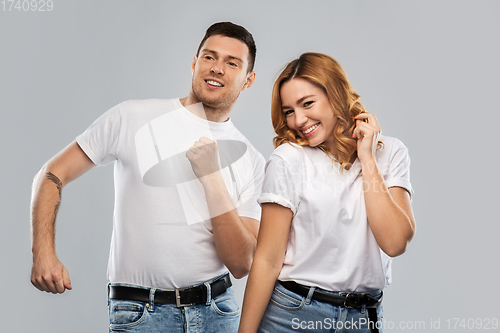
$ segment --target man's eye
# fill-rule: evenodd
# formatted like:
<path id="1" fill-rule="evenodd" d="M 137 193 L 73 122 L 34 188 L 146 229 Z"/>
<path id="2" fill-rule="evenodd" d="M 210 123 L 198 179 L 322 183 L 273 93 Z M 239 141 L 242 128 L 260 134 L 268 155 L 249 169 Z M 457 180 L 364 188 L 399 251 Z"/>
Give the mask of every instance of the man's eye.
<path id="1" fill-rule="evenodd" d="M 229 62 L 229 65 L 233 67 L 237 67 L 237 64 L 233 62 Z"/>
<path id="2" fill-rule="evenodd" d="M 213 57 L 206 55 L 204 58 L 208 60 L 212 60 L 213 58 Z"/>

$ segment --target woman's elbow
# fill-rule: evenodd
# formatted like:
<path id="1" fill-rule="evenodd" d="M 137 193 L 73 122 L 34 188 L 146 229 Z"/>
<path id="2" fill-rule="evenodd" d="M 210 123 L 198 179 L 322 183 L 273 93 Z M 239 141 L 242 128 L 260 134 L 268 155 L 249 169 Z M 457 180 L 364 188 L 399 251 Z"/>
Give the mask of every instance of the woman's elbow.
<path id="1" fill-rule="evenodd" d="M 401 255 L 405 253 L 409 242 L 405 242 L 404 244 L 393 245 L 391 246 L 387 246 L 384 248 L 381 249 L 390 257 L 396 257 Z"/>
<path id="2" fill-rule="evenodd" d="M 385 245 L 382 249 L 388 256 L 392 257 L 396 257 L 401 255 L 405 253 L 410 243 L 413 238 L 415 231 L 413 227 L 408 233 L 408 234 L 402 237 L 398 240 Z"/>

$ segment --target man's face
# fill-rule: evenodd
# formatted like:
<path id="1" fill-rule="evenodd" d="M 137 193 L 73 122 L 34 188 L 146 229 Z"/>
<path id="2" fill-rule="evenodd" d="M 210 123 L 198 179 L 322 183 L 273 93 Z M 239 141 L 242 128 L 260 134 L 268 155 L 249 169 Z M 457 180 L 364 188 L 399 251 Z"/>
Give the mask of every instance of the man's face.
<path id="1" fill-rule="evenodd" d="M 242 41 L 232 38 L 220 35 L 213 35 L 207 39 L 202 46 L 198 55 L 194 57 L 192 64 L 192 70 L 193 74 L 192 83 L 192 92 L 197 100 L 207 106 L 216 109 L 230 108 L 237 98 L 242 90 L 249 88 L 253 84 L 255 77 L 255 72 L 247 73 L 249 53 L 248 47 Z"/>

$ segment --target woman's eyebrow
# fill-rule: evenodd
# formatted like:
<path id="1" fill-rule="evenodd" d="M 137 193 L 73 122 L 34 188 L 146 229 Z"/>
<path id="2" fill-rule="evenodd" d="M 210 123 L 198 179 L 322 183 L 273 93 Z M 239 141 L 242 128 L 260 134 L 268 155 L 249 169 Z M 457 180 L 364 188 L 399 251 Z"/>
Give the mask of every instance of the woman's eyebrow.
<path id="1" fill-rule="evenodd" d="M 316 96 L 312 94 L 311 95 L 307 95 L 303 97 L 296 101 L 298 102 L 295 103 L 299 104 L 302 103 L 305 99 Z"/>

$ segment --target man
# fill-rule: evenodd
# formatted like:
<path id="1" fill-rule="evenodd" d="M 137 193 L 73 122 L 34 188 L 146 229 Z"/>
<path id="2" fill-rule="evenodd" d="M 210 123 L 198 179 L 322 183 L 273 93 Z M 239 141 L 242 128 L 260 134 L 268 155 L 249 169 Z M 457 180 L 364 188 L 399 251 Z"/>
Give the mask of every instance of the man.
<path id="1" fill-rule="evenodd" d="M 192 62 L 192 88 L 187 97 L 181 99 L 132 101 L 123 102 L 106 112 L 72 143 L 46 163 L 34 178 L 32 206 L 32 240 L 33 262 L 31 281 L 40 290 L 59 294 L 72 288 L 68 272 L 55 254 L 54 227 L 63 187 L 95 166 L 115 162 L 115 207 L 113 231 L 108 269 L 110 320 L 110 331 L 128 329 L 135 332 L 236 332 L 239 319 L 239 312 L 227 270 L 237 278 L 246 276 L 250 268 L 256 244 L 260 215 L 257 199 L 263 178 L 264 159 L 233 125 L 228 116 L 241 91 L 250 87 L 256 78 L 253 69 L 256 50 L 252 35 L 242 27 L 225 21 L 209 27 Z"/>

